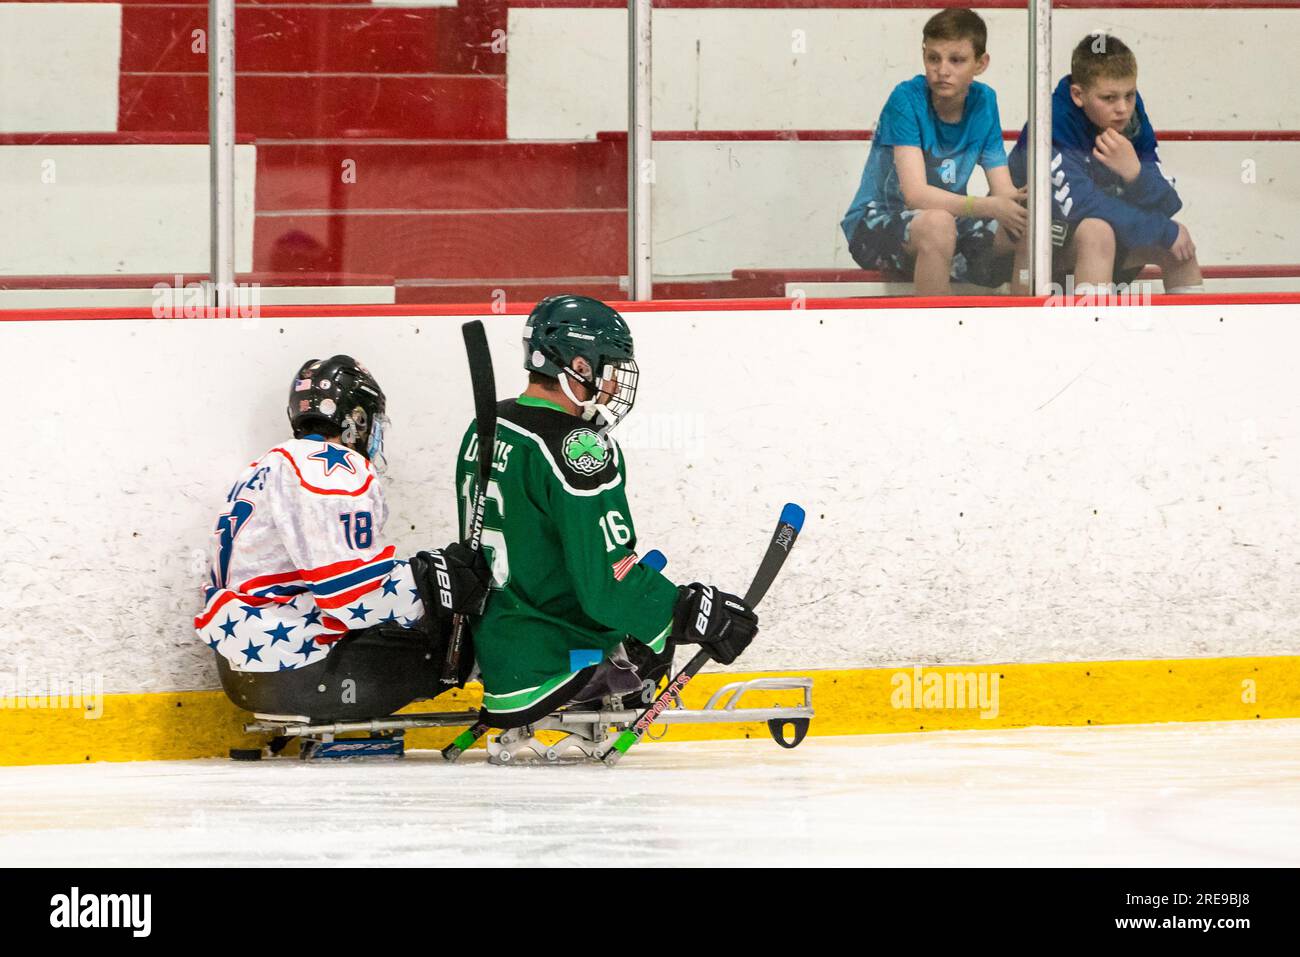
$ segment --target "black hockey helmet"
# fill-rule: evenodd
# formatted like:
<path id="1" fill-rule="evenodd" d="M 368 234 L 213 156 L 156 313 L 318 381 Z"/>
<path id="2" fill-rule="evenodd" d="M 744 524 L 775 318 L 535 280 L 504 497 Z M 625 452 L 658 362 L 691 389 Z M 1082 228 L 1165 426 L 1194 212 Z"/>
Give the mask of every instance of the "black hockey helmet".
<path id="1" fill-rule="evenodd" d="M 337 355 L 325 360 L 309 360 L 300 368 L 291 385 L 287 413 L 296 439 L 314 433 L 339 434 L 341 443 L 364 455 L 378 468 L 383 468 L 383 439 L 388 427 L 385 395 L 372 374 L 359 362 L 349 355 Z"/>
<path id="2" fill-rule="evenodd" d="M 610 306 L 594 298 L 577 295 L 557 295 L 543 300 L 534 307 L 525 325 L 523 339 L 526 370 L 557 378 L 567 397 L 583 409 L 585 419 L 591 420 L 599 416 L 604 422 L 603 431 L 610 429 L 629 413 L 634 403 L 639 375 L 630 328 L 622 316 Z M 573 395 L 568 382 L 569 376 L 583 383 L 592 392 L 589 401 L 580 401 Z M 588 375 L 575 370 L 574 363 L 580 357 L 585 359 L 591 370 Z"/>

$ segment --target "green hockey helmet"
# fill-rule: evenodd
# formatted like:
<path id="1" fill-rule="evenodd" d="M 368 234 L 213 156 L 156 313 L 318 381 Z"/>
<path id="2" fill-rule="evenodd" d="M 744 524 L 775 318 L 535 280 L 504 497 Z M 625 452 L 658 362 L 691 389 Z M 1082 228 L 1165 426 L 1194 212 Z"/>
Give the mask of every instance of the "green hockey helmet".
<path id="1" fill-rule="evenodd" d="M 633 339 L 627 323 L 616 310 L 594 298 L 575 295 L 558 295 L 543 300 L 534 307 L 525 325 L 523 339 L 526 370 L 557 379 L 566 396 L 582 409 L 585 420 L 602 420 L 602 431 L 608 431 L 629 413 L 634 403 L 639 375 L 634 356 Z M 589 389 L 589 398 L 581 402 L 572 392 L 570 379 L 579 381 Z M 584 359 L 591 370 L 584 375 L 574 368 L 578 358 Z"/>

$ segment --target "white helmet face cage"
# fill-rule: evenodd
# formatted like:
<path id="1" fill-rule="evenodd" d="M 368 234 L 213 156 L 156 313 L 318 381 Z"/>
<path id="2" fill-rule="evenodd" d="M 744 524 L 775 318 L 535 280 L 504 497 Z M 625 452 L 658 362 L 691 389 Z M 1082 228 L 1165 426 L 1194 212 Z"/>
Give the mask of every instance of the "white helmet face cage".
<path id="1" fill-rule="evenodd" d="M 601 397 L 597 400 L 598 408 L 606 410 L 613 416 L 613 420 L 606 428 L 612 428 L 614 424 L 624 419 L 634 406 L 640 372 L 634 359 L 627 359 L 605 365 L 595 385 Z"/>
<path id="2" fill-rule="evenodd" d="M 638 367 L 634 359 L 624 359 L 603 365 L 598 376 L 594 381 L 585 378 L 567 365 L 564 370 L 568 375 L 561 377 L 560 384 L 567 397 L 583 410 L 582 417 L 588 421 L 599 422 L 602 435 L 609 431 L 626 417 L 634 405 L 639 379 Z M 568 383 L 569 376 L 584 383 L 592 393 L 592 398 L 586 401 L 579 401 L 573 394 Z"/>

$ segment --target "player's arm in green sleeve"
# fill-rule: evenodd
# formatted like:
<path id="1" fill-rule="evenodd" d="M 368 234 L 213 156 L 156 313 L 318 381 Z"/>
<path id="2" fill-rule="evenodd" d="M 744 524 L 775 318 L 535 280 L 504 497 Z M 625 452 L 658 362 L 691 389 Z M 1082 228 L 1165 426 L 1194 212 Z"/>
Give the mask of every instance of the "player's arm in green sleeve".
<path id="1" fill-rule="evenodd" d="M 580 495 L 560 483 L 552 484 L 552 512 L 560 532 L 565 564 L 575 586 L 579 602 L 589 617 L 615 631 L 624 633 L 660 651 L 671 627 L 678 588 L 659 572 L 637 564 L 633 551 L 636 539 L 624 488 L 621 482 L 596 494 Z"/>

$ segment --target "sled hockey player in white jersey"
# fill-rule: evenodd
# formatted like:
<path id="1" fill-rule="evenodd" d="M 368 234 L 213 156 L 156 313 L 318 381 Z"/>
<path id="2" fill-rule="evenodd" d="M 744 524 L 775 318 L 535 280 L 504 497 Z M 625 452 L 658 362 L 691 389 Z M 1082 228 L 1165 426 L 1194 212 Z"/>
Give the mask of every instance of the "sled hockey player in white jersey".
<path id="1" fill-rule="evenodd" d="M 369 370 L 348 355 L 305 362 L 292 382 L 287 412 L 294 435 L 249 465 L 230 490 L 214 528 L 204 606 L 194 623 L 199 638 L 215 651 L 223 688 L 236 704 L 255 713 L 337 718 L 387 715 L 416 699 L 434 697 L 447 688 L 438 680 L 452 615 L 480 612 L 491 576 L 481 555 L 460 544 L 399 559 L 381 537 L 388 513 L 379 478 L 384 466 L 385 396 Z"/>

